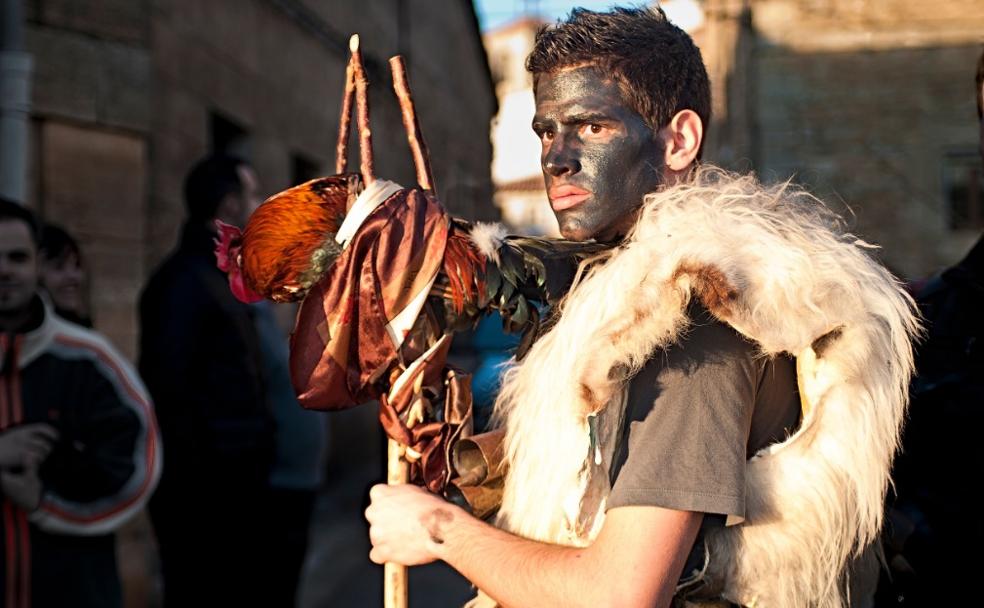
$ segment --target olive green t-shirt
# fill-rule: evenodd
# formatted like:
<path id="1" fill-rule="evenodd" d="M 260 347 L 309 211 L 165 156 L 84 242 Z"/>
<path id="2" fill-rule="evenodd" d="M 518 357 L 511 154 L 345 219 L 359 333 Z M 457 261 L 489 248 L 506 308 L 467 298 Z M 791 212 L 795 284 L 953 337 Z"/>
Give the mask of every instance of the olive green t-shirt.
<path id="1" fill-rule="evenodd" d="M 800 410 L 793 359 L 785 356 L 770 358 L 728 326 L 712 318 L 705 310 L 694 307 L 692 311 L 693 324 L 683 340 L 664 350 L 657 351 L 630 384 L 625 421 L 611 471 L 613 482 L 607 508 L 642 505 L 723 515 L 740 520 L 745 516 L 745 472 L 747 459 L 765 446 L 784 439 L 797 428 Z"/>

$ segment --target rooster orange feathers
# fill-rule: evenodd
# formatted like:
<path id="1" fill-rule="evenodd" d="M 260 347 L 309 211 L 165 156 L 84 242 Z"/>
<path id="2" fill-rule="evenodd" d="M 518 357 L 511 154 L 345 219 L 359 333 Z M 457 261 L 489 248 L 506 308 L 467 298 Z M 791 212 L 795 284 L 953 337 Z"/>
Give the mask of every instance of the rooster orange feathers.
<path id="1" fill-rule="evenodd" d="M 272 196 L 253 213 L 243 233 L 229 226 L 221 226 L 216 256 L 226 259 L 232 288 L 240 299 L 255 299 L 241 296 L 242 289 L 234 283 L 240 281 L 255 294 L 279 302 L 300 301 L 321 277 L 341 251 L 334 237 L 345 216 L 347 207 L 355 200 L 362 188 L 362 182 L 357 174 L 343 174 L 315 179 Z"/>

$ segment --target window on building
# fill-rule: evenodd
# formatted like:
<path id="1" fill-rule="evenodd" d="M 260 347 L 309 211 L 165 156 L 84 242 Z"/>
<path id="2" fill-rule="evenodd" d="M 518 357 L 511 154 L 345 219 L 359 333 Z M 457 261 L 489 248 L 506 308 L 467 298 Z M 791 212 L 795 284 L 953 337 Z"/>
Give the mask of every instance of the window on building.
<path id="1" fill-rule="evenodd" d="M 984 229 L 984 173 L 980 157 L 976 149 L 949 153 L 944 157 L 942 178 L 944 199 L 946 207 L 948 227 L 952 230 L 977 230 Z"/>
<path id="2" fill-rule="evenodd" d="M 250 144 L 248 131 L 240 124 L 219 112 L 211 111 L 209 115 L 210 141 L 211 152 L 218 154 L 230 154 L 248 160 L 250 159 Z"/>

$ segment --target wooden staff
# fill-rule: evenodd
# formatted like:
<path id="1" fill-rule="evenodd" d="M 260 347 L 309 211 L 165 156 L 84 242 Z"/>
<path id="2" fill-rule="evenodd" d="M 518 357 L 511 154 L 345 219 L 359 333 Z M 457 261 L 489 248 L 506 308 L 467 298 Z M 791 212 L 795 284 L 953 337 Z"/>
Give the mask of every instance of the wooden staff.
<path id="1" fill-rule="evenodd" d="M 336 157 L 335 174 L 344 174 L 347 169 L 347 152 L 352 112 L 352 107 L 355 93 L 354 62 L 351 55 L 346 68 L 346 79 L 339 123 L 339 129 L 336 147 Z"/>
<path id="2" fill-rule="evenodd" d="M 408 600 L 407 567 L 396 563 L 386 562 L 384 566 L 384 608 L 407 608 Z M 387 483 L 391 485 L 399 485 L 409 483 L 409 465 L 404 456 L 404 447 L 391 438 L 388 438 Z"/>
<path id="3" fill-rule="evenodd" d="M 350 49 L 354 75 L 357 122 L 360 139 L 360 166 L 363 179 L 366 185 L 372 184 L 375 180 L 369 112 L 367 87 L 368 83 L 359 46 L 359 37 L 356 33 L 350 39 Z"/>
<path id="4" fill-rule="evenodd" d="M 423 137 L 417 117 L 406 70 L 405 62 L 402 56 L 398 55 L 389 59 L 393 81 L 394 89 L 398 99 L 410 149 L 413 157 L 418 184 L 425 190 L 434 191 L 434 181 L 427 147 Z"/>

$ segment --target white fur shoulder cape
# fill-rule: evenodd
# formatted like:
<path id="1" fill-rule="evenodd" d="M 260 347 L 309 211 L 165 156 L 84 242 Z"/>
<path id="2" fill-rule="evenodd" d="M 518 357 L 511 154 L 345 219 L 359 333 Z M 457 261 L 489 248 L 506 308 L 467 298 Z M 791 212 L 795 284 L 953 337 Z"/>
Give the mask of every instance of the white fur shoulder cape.
<path id="1" fill-rule="evenodd" d="M 836 607 L 859 603 L 860 561 L 868 564 L 868 580 L 878 567 L 866 559 L 882 525 L 883 502 L 907 404 L 907 389 L 913 365 L 910 341 L 919 329 L 912 302 L 889 272 L 869 256 L 870 246 L 842 230 L 840 219 L 814 197 L 787 183 L 766 187 L 751 176 L 740 176 L 707 167 L 698 170 L 693 181 L 647 196 L 637 226 L 607 260 L 592 267 L 562 303 L 560 320 L 505 377 L 496 406 L 497 417 L 507 428 L 508 477 L 497 525 L 525 537 L 569 545 L 589 545 L 601 528 L 609 488 L 608 469 L 624 407 L 628 381 L 655 351 L 676 342 L 689 325 L 685 311 L 691 298 L 698 297 L 709 311 L 758 345 L 764 355 L 795 355 L 803 412 L 802 424 L 793 436 L 756 454 L 748 463 L 745 523 L 708 531 L 709 560 L 704 580 L 724 598 L 746 606 Z M 593 426 L 599 441 L 593 446 L 588 427 Z"/>

